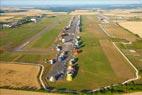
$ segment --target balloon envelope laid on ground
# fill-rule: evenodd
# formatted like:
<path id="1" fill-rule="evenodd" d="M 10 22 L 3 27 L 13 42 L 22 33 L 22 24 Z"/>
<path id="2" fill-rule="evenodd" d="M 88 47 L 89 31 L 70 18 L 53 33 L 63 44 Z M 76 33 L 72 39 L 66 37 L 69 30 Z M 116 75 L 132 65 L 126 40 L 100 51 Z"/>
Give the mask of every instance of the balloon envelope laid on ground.
<path id="1" fill-rule="evenodd" d="M 52 75 L 49 80 L 49 81 L 54 82 L 55 82 L 55 79 Z"/>
<path id="2" fill-rule="evenodd" d="M 72 74 L 67 74 L 66 80 L 68 81 L 72 81 Z"/>

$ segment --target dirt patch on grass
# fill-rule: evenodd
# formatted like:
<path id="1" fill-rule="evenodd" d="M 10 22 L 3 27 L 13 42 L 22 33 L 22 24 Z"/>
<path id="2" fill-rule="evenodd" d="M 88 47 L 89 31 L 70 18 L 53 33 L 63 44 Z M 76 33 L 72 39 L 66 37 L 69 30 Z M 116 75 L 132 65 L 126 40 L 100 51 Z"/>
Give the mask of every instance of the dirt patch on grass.
<path id="1" fill-rule="evenodd" d="M 120 22 L 119 25 L 125 28 L 126 29 L 127 29 L 135 34 L 138 34 L 142 39 L 142 22 L 128 21 L 126 22 Z"/>
<path id="2" fill-rule="evenodd" d="M 39 73 L 40 67 L 35 65 L 36 66 L 32 65 L 21 64 L 19 63 L 20 64 L 8 63 L 2 63 L 1 61 L 0 66 L 0 87 L 4 87 L 19 88 L 25 88 L 23 87 L 37 89 L 41 88 L 37 77 Z"/>
<path id="3" fill-rule="evenodd" d="M 120 78 L 125 80 L 130 78 L 134 77 L 134 73 L 133 70 L 128 63 L 118 51 L 114 46 L 109 40 L 100 40 L 100 43 L 102 48 L 110 63 L 112 67 L 112 68 L 117 76 Z"/>

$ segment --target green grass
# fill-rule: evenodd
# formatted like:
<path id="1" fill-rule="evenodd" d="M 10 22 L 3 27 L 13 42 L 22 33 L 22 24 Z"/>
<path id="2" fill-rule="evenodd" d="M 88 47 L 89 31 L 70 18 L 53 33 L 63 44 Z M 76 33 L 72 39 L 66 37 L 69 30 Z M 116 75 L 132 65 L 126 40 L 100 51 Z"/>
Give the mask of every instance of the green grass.
<path id="1" fill-rule="evenodd" d="M 64 19 L 61 24 L 60 24 L 56 27 L 52 29 L 53 30 L 47 32 L 43 35 L 42 35 L 40 39 L 37 40 L 33 47 L 37 47 L 42 49 L 43 48 L 47 48 L 52 45 L 53 42 L 54 44 L 55 39 L 59 33 L 64 27 L 67 23 L 68 23 L 69 19 L 70 16 L 56 16 L 58 17 L 50 18 L 45 18 L 41 21 L 36 24 L 32 23 L 27 24 L 23 25 L 20 27 L 19 27 L 12 29 L 7 29 L 1 30 L 1 32 L 5 32 L 6 34 L 6 35 L 1 37 L 0 41 L 1 41 L 0 45 L 1 48 L 6 46 L 7 47 L 9 48 L 14 47 L 30 36 L 34 35 L 34 34 L 38 33 L 39 29 L 42 29 L 48 25 L 56 21 L 56 20 L 60 20 L 61 22 L 61 19 Z M 5 51 L 0 54 L 0 61 L 11 61 L 17 57 L 17 56 L 22 55 L 24 55 L 17 60 L 19 62 L 38 63 L 39 60 L 41 60 L 37 57 L 41 57 L 39 56 L 43 54 L 41 54 L 37 55 L 39 54 L 25 54 L 21 53 L 17 54 L 18 53 Z M 53 55 L 53 53 L 49 53 L 47 58 L 51 58 L 51 55 Z M 16 36 L 16 32 L 17 34 L 19 36 Z M 9 47 L 7 46 L 12 45 Z M 42 57 L 44 56 L 40 56 Z M 34 33 L 31 33 L 32 32 Z M 8 38 L 5 38 L 6 37 Z M 11 41 L 8 41 L 9 40 Z"/>
<path id="2" fill-rule="evenodd" d="M 131 50 L 129 49 L 134 50 L 136 50 L 137 52 L 138 53 L 140 54 L 138 55 L 140 56 L 136 56 L 132 54 L 129 54 L 125 53 L 125 54 L 128 58 L 139 71 L 139 75 L 142 76 L 142 60 L 141 62 L 142 57 L 142 53 L 140 53 L 141 52 L 142 49 L 142 40 L 137 40 L 137 41 L 132 43 L 132 44 L 125 45 L 121 43 L 117 43 L 117 45 L 122 51 L 123 53 L 125 49 L 126 50 Z M 138 84 L 142 84 L 142 78 L 141 78 L 135 82 Z M 139 52 L 138 51 L 141 51 Z"/>
<path id="3" fill-rule="evenodd" d="M 94 89 L 98 87 L 101 87 L 112 84 L 117 81 L 118 81 L 114 73 L 113 72 L 111 67 L 107 59 L 107 58 L 103 52 L 103 51 L 100 46 L 99 41 L 99 39 L 91 32 L 87 30 L 86 30 L 88 22 L 87 24 L 87 19 L 84 17 L 83 16 L 82 29 L 81 35 L 83 42 L 84 40 L 85 47 L 82 48 L 83 52 L 79 55 L 79 62 L 78 60 L 79 70 L 77 76 L 72 80 L 74 81 L 68 82 L 66 81 L 53 83 L 49 83 L 49 85 L 54 87 L 57 88 L 61 88 L 74 89 L 78 90 L 87 89 Z M 92 29 L 93 31 L 93 28 Z"/>
<path id="4" fill-rule="evenodd" d="M 63 22 L 62 20 L 62 23 L 59 24 L 59 25 L 47 32 L 42 36 L 41 37 L 41 38 L 36 41 L 32 44 L 31 48 L 47 48 L 53 44 L 55 40 L 58 36 L 60 32 L 61 31 L 62 31 L 64 27 L 68 24 L 69 20 L 69 16 L 65 16 L 59 19 L 63 19 L 64 18 Z"/>
<path id="5" fill-rule="evenodd" d="M 17 54 L 9 52 L 3 52 L 5 53 L 1 53 L 0 56 L 0 61 L 4 61 L 9 62 L 14 61 L 12 60 L 18 56 L 20 55 L 18 54 Z"/>
<path id="6" fill-rule="evenodd" d="M 44 28 L 48 26 L 47 25 L 51 24 L 51 23 L 56 21 L 56 20 L 60 18 L 61 17 L 49 18 L 45 17 L 47 18 L 43 18 L 40 22 L 36 23 L 31 23 L 25 24 L 21 26 L 16 28 L 12 28 L 4 29 L 0 30 L 1 34 L 4 34 L 1 36 L 0 43 L 0 47 L 3 48 L 10 49 L 15 47 L 20 44 L 25 40 L 29 38 L 40 31 Z"/>
<path id="7" fill-rule="evenodd" d="M 130 45 L 131 48 L 138 49 L 142 49 L 142 40 L 138 40 L 138 41 L 132 43 L 134 44 Z"/>
<path id="8" fill-rule="evenodd" d="M 125 49 L 142 49 L 142 40 L 138 40 L 134 42 L 131 44 L 127 44 L 127 45 L 120 43 L 122 44 L 118 44 L 120 48 Z"/>
<path id="9" fill-rule="evenodd" d="M 38 63 L 40 59 L 41 56 L 39 55 L 26 54 L 22 55 L 17 61 L 19 62 L 32 63 Z"/>

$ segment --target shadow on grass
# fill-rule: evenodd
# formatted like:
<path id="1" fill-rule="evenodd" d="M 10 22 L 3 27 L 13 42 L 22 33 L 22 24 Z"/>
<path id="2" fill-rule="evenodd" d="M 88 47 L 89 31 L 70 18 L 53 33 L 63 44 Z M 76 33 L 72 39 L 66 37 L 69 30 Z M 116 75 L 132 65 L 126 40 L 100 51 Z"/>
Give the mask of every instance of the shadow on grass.
<path id="1" fill-rule="evenodd" d="M 77 63 L 74 67 L 75 69 L 75 73 L 74 71 L 73 78 L 75 78 L 77 76 L 79 68 L 79 65 Z"/>

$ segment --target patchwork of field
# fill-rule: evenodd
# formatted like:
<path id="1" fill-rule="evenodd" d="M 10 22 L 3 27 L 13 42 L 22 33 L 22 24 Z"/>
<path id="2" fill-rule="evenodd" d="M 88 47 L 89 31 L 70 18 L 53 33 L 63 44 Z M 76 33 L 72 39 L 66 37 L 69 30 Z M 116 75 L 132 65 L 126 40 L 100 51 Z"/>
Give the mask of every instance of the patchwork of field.
<path id="1" fill-rule="evenodd" d="M 20 12 L 15 12 L 3 13 L 3 15 L 8 16 L 39 16 L 43 14 L 45 14 L 49 11 L 37 9 L 31 9 L 23 12 L 21 11 L 22 12 L 18 11 Z"/>
<path id="2" fill-rule="evenodd" d="M 106 31 L 110 36 L 110 37 L 115 38 L 124 39 L 124 40 L 133 42 L 137 40 L 137 37 L 131 33 L 119 26 L 120 25 L 114 24 L 107 24 L 103 25 L 103 26 Z"/>
<path id="3" fill-rule="evenodd" d="M 141 73 L 142 69 L 142 40 L 136 40 L 138 41 L 131 43 L 133 44 L 129 44 L 117 43 L 117 45 L 121 50 L 129 59 L 139 71 L 139 75 L 142 76 L 142 71 Z M 140 76 L 140 79 L 134 82 L 140 84 L 142 83 L 142 79 Z"/>
<path id="4" fill-rule="evenodd" d="M 38 77 L 40 69 L 40 67 L 35 65 L 31 65 L 11 63 L 6 63 L 2 62 L 1 64 L 0 62 L 0 87 L 15 88 L 21 88 L 25 89 L 23 88 L 28 89 L 28 88 L 35 89 L 40 89 L 41 87 L 39 83 Z"/>
<path id="5" fill-rule="evenodd" d="M 0 89 L 0 94 L 3 95 L 67 95 L 65 94 L 51 93 L 35 92 L 30 91 L 16 90 L 2 89 Z M 142 93 L 142 92 L 133 92 L 133 93 L 119 94 L 114 94 L 117 95 L 141 95 Z M 95 94 L 98 95 L 103 95 L 101 94 Z M 108 94 L 107 93 L 107 95 L 108 95 Z"/>
<path id="6" fill-rule="evenodd" d="M 139 35 L 142 39 L 142 22 L 140 22 L 136 21 L 138 22 L 132 21 L 131 22 L 129 21 L 125 22 L 120 22 L 119 25 L 125 28 L 126 29 L 127 29 L 133 33 Z"/>
<path id="7" fill-rule="evenodd" d="M 43 20 L 34 25 L 33 23 L 24 25 L 23 26 L 12 29 L 5 29 L 1 30 L 1 33 L 5 33 L 7 35 L 3 35 L 0 40 L 1 40 L 1 44 L 0 42 L 1 48 L 1 52 L 2 52 L 0 56 L 0 60 L 3 61 L 13 61 L 22 62 L 35 63 L 44 62 L 42 61 L 46 58 L 50 58 L 55 55 L 54 54 L 54 50 L 51 49 L 55 46 L 52 43 L 56 41 L 57 36 L 64 27 L 68 24 L 70 16 L 59 16 L 55 17 L 43 18 Z M 20 50 L 20 52 L 19 53 L 11 52 L 7 51 L 7 50 L 15 48 L 16 47 L 15 51 L 16 50 Z M 25 46 L 23 47 L 25 48 L 20 48 L 24 43 L 28 43 L 26 42 L 31 42 Z M 32 39 L 30 38 L 31 36 L 32 38 Z M 20 36 L 15 36 L 18 35 Z M 52 50 L 53 52 L 51 52 Z M 11 41 L 8 41 L 9 40 Z"/>
<path id="8" fill-rule="evenodd" d="M 116 17 L 116 16 L 121 17 L 142 17 L 140 16 L 142 15 L 141 8 L 137 9 L 117 9 L 109 10 L 105 10 L 103 13 L 104 15 Z"/>
<path id="9" fill-rule="evenodd" d="M 60 15 L 53 17 L 49 17 L 43 18 L 40 22 L 36 23 L 30 23 L 22 25 L 22 26 L 11 29 L 4 29 L 0 31 L 0 34 L 2 34 L 0 41 L 0 53 L 1 51 L 0 60 L 1 61 L 0 66 L 0 77 L 2 77 L 0 80 L 0 87 L 22 88 L 26 87 L 35 89 L 39 89 L 41 88 L 37 77 L 39 73 L 39 66 L 30 65 L 14 64 L 4 63 L 5 61 L 10 62 L 36 63 L 41 64 L 45 67 L 42 77 L 43 81 L 46 86 L 50 86 L 59 89 L 64 89 L 64 88 L 77 90 L 94 89 L 122 82 L 129 79 L 135 77 L 134 72 L 135 73 L 133 69 L 118 51 L 114 46 L 111 38 L 106 35 L 99 25 L 101 23 L 97 19 L 95 15 L 88 15 L 87 16 L 85 12 L 84 16 L 81 16 L 81 27 L 82 32 L 80 32 L 81 39 L 82 39 L 85 46 L 81 48 L 82 52 L 77 56 L 79 60 L 78 61 L 79 67 L 78 72 L 75 78 L 70 83 L 64 80 L 60 80 L 56 82 L 52 83 L 47 80 L 47 75 L 52 64 L 45 63 L 45 59 L 51 59 L 55 57 L 56 51 L 52 48 L 55 47 L 55 43 L 57 43 L 56 39 L 65 26 L 69 23 L 70 16 L 66 15 Z M 107 24 L 102 26 L 106 31 L 112 37 L 118 38 L 118 40 L 122 40 L 121 39 L 133 42 L 131 48 L 138 48 L 135 50 L 142 54 L 141 49 L 141 44 L 137 43 L 138 38 L 134 34 L 129 32 L 118 25 L 113 23 L 114 24 Z M 15 94 L 19 93 L 14 91 L 6 92 L 6 90 L 1 91 L 8 94 L 11 93 Z M 123 51 L 124 47 L 119 44 L 117 44 Z M 23 95 L 27 94 L 30 95 L 31 93 L 25 91 Z M 131 62 L 137 62 L 134 58 Z M 31 95 L 39 95 L 36 92 Z M 19 48 L 24 45 L 26 45 L 22 48 Z M 142 63 L 140 60 L 138 64 Z M 141 68 L 141 65 L 138 67 Z M 28 42 L 28 44 L 24 44 Z"/>
<path id="10" fill-rule="evenodd" d="M 10 19 L 14 18 L 14 16 L 0 16 L 0 22 L 4 22 Z"/>
<path id="11" fill-rule="evenodd" d="M 24 25 L 20 27 L 17 27 L 13 29 L 4 29 L 0 32 L 7 33 L 5 37 L 2 36 L 2 40 L 1 47 L 5 47 L 4 46 L 8 47 L 7 43 L 5 42 L 8 41 L 9 43 L 8 39 L 12 41 L 10 42 L 12 47 L 10 49 L 13 51 L 8 51 L 7 47 L 6 49 L 1 51 L 0 59 L 1 61 L 12 62 L 32 63 L 36 64 L 37 63 L 43 65 L 45 69 L 43 72 L 42 78 L 46 86 L 47 79 L 46 81 L 47 74 L 52 65 L 45 63 L 45 59 L 50 59 L 54 57 L 55 55 L 55 50 L 51 48 L 54 48 L 54 44 L 56 41 L 57 36 L 59 35 L 60 31 L 62 31 L 65 26 L 68 25 L 70 17 L 70 16 L 65 15 L 67 16 L 59 15 L 61 16 L 43 18 L 42 21 L 39 22 L 34 25 L 32 24 L 34 23 L 29 23 L 32 25 L 30 26 L 27 24 Z M 30 37 L 27 37 L 30 31 L 35 32 L 33 35 L 32 33 Z M 27 42 L 30 42 L 22 48 L 20 47 Z M 15 37 L 16 33 L 21 34 L 21 36 L 20 37 L 16 36 Z M 15 88 L 16 86 L 11 86 L 11 88 Z M 20 90 L 23 87 L 19 87 L 17 86 Z M 22 32 L 23 34 L 25 31 L 25 33 L 22 37 Z M 9 33 L 8 34 L 6 30 L 8 30 Z M 4 38 L 7 36 L 9 38 Z M 29 26 L 29 30 L 28 28 L 27 26 Z M 24 80 L 23 85 L 25 82 Z M 16 76 L 13 77 L 16 78 Z M 19 42 L 17 41 L 20 40 Z M 30 89 L 33 87 L 29 88 Z M 10 78 L 9 76 L 8 78 Z M 23 30 L 24 29 L 26 30 Z M 11 30 L 13 31 L 10 31 Z M 14 40 L 15 39 L 17 40 Z M 28 87 L 27 88 L 28 90 Z"/>
<path id="12" fill-rule="evenodd" d="M 132 77 L 134 77 L 134 73 L 133 70 L 129 69 L 131 68 L 124 58 L 119 53 L 113 46 L 111 42 L 108 42 L 109 45 L 107 45 L 111 47 L 107 47 L 104 40 L 104 43 L 102 40 L 109 39 L 105 33 L 100 29 L 96 18 L 95 16 L 84 16 L 80 19 L 82 19 L 82 31 L 80 34 L 85 44 L 85 47 L 82 48 L 82 53 L 78 55 L 79 60 L 78 62 L 79 66 L 79 70 L 76 78 L 71 81 L 72 82 L 61 81 L 54 83 L 50 83 L 49 81 L 49 85 L 53 87 L 60 88 L 76 89 L 80 90 L 85 89 L 94 89 L 100 87 L 106 86 L 112 84 L 119 83 Z M 114 58 L 114 60 L 110 60 L 114 53 L 114 56 L 115 54 L 117 55 L 112 58 Z M 109 49 L 109 52 L 104 52 L 106 51 L 105 48 Z M 116 61 L 118 63 L 113 63 Z M 125 73 L 125 78 L 124 76 Z M 101 43 L 100 42 L 101 39 Z M 120 64 L 119 62 L 120 60 Z"/>

